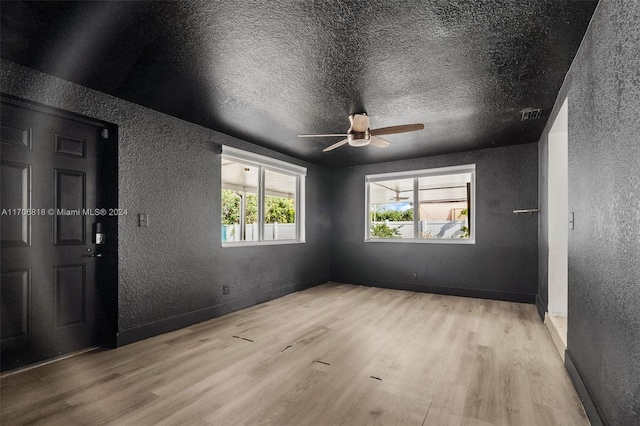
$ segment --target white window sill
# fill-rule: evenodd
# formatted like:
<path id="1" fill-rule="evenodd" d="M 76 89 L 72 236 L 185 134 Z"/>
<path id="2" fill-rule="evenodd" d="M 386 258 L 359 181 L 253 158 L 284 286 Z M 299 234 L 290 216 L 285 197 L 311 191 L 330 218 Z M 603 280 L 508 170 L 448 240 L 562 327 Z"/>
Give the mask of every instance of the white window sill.
<path id="1" fill-rule="evenodd" d="M 225 242 L 221 245 L 223 248 L 236 247 L 266 246 L 281 245 L 298 244 L 302 244 L 306 241 L 294 240 L 272 240 L 270 241 L 252 241 L 230 242 Z"/>
<path id="2" fill-rule="evenodd" d="M 447 239 L 449 238 L 441 239 L 422 239 L 400 238 L 372 238 L 370 239 L 365 239 L 364 242 L 367 243 L 406 243 L 429 244 L 454 244 L 471 245 L 475 244 L 475 239 L 453 239 L 455 238 Z"/>

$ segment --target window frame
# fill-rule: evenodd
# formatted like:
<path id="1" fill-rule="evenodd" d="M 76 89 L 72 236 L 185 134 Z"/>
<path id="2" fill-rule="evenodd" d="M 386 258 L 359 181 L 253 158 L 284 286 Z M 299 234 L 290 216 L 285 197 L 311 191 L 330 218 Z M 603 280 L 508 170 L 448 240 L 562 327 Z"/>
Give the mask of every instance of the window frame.
<path id="1" fill-rule="evenodd" d="M 364 241 L 368 243 L 406 243 L 429 244 L 476 244 L 476 165 L 472 164 L 462 165 L 416 170 L 375 174 L 365 175 L 365 228 Z M 471 198 L 470 207 L 471 211 L 469 219 L 470 234 L 469 238 L 418 238 L 419 226 L 419 196 L 418 183 L 420 178 L 427 177 L 458 174 L 471 173 L 471 182 L 470 194 Z M 370 199 L 370 187 L 372 183 L 392 180 L 394 179 L 413 179 L 413 228 L 414 226 L 413 238 L 376 238 L 370 236 L 371 228 Z"/>
<path id="2" fill-rule="evenodd" d="M 220 157 L 220 187 L 221 191 L 219 215 L 222 211 L 222 203 L 223 177 L 222 162 L 227 159 L 258 168 L 258 188 L 257 192 L 258 202 L 258 241 L 221 241 L 222 247 L 238 247 L 295 244 L 306 243 L 305 226 L 305 183 L 307 171 L 306 167 L 296 165 L 280 160 L 231 147 L 223 145 Z M 265 174 L 266 170 L 288 175 L 296 178 L 295 213 L 296 239 L 276 240 L 264 240 L 265 221 L 265 201 L 266 197 Z"/>

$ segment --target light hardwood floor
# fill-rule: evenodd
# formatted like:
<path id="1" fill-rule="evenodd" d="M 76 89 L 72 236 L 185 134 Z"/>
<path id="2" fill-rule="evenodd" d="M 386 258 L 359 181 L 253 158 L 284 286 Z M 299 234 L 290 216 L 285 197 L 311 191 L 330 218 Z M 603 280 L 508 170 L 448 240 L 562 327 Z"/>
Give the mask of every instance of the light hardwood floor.
<path id="1" fill-rule="evenodd" d="M 377 424 L 414 425 L 588 425 L 583 409 L 552 342 L 533 305 L 335 284 L 325 284 L 196 325 L 116 349 L 87 353 L 1 378 L 1 424 L 8 425 L 31 423 L 52 425 L 97 424 L 138 425 L 154 424 L 221 425 L 261 424 L 284 425 Z"/>

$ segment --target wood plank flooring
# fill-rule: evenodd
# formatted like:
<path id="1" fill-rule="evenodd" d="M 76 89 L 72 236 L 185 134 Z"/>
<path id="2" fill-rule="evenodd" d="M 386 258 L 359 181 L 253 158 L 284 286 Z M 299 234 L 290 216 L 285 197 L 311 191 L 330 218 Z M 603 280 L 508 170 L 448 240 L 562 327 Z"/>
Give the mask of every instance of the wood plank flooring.
<path id="1" fill-rule="evenodd" d="M 61 425 L 243 425 L 501 425 L 589 425 L 580 402 L 552 342 L 533 305 L 390 290 L 328 283 L 177 331 L 115 349 L 87 353 L 1 378 L 0 422 L 4 425 L 34 424 Z"/>

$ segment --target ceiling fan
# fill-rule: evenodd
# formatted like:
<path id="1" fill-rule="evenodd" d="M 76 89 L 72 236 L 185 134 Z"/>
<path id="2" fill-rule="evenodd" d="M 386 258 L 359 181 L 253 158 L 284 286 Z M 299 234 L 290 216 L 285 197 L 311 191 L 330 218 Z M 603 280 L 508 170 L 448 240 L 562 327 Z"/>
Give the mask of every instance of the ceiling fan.
<path id="1" fill-rule="evenodd" d="M 322 150 L 327 152 L 346 144 L 356 147 L 364 146 L 369 144 L 381 148 L 385 148 L 389 146 L 390 142 L 378 136 L 383 135 L 402 133 L 420 130 L 424 129 L 424 124 L 412 124 L 386 127 L 375 129 L 370 129 L 369 124 L 370 118 L 366 113 L 350 114 L 349 119 L 351 125 L 346 134 L 302 134 L 297 137 L 346 137 L 346 138 Z"/>
<path id="2" fill-rule="evenodd" d="M 407 200 L 411 197 L 406 196 L 401 198 L 400 193 L 403 192 L 407 192 L 407 190 L 394 189 L 387 186 L 383 184 L 376 182 L 374 182 L 374 185 L 376 185 L 386 189 L 390 191 L 395 192 L 396 195 L 390 198 L 389 201 L 394 201 L 398 202 L 406 200 Z"/>
<path id="3" fill-rule="evenodd" d="M 397 202 L 407 200 L 410 198 L 408 197 L 401 197 L 400 194 L 401 191 L 399 190 L 394 190 L 396 194 L 396 195 L 388 200 L 392 201 L 396 201 Z"/>

